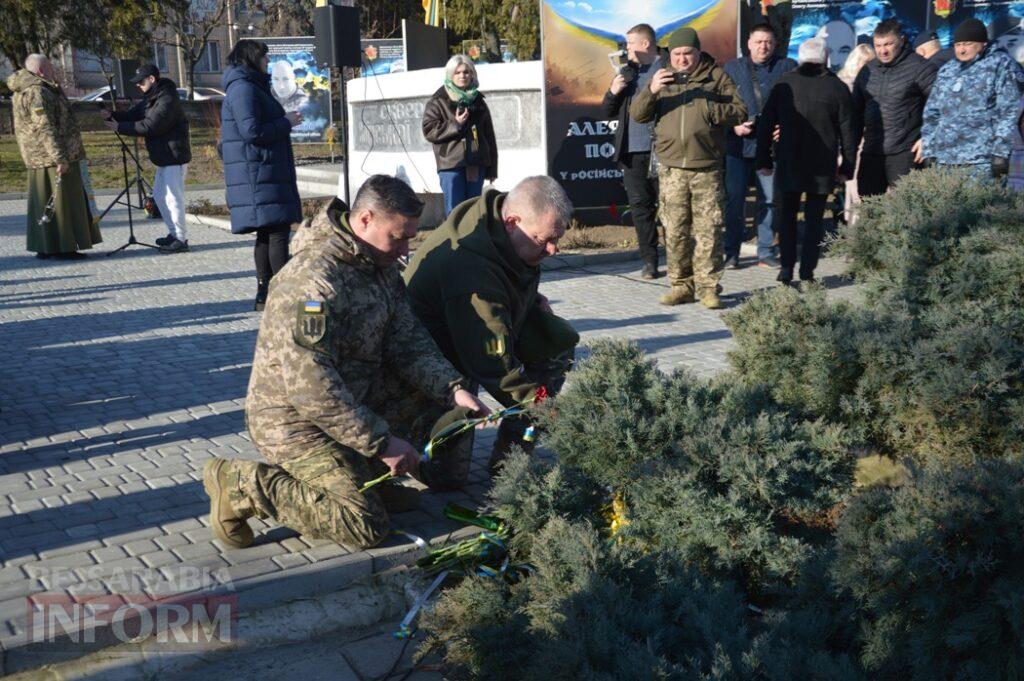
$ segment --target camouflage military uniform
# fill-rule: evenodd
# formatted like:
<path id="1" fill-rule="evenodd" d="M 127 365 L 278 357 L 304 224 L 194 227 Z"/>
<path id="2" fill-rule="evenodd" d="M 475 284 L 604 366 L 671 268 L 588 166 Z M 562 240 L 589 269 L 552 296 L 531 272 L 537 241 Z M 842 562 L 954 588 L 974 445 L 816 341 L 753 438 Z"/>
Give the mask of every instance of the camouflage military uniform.
<path id="1" fill-rule="evenodd" d="M 672 286 L 692 290 L 699 297 L 709 291 L 714 291 L 721 277 L 723 256 L 723 214 L 724 194 L 722 172 L 717 167 L 692 170 L 662 165 L 659 170 L 660 200 L 660 218 L 665 229 L 668 277 Z"/>
<path id="2" fill-rule="evenodd" d="M 13 93 L 12 102 L 15 132 L 22 159 L 28 171 L 27 250 L 43 254 L 65 253 L 88 248 L 102 241 L 99 229 L 91 214 L 81 171 L 86 156 L 79 128 L 69 102 L 58 86 L 23 68 L 11 75 L 7 82 Z M 56 167 L 61 164 L 69 166 L 69 170 L 58 178 Z M 48 216 L 44 219 L 51 196 L 54 200 Z"/>
<path id="3" fill-rule="evenodd" d="M 923 156 L 934 160 L 937 165 L 970 167 L 981 176 L 990 175 L 993 157 L 1009 158 L 1013 147 L 1019 115 L 1018 100 L 1024 81 L 1024 70 L 999 44 L 990 43 L 974 61 L 964 63 L 954 59 L 941 67 L 924 108 L 921 134 Z"/>
<path id="4" fill-rule="evenodd" d="M 349 231 L 341 203 L 336 200 L 301 230 L 292 245 L 293 257 L 273 280 L 259 333 L 246 405 L 246 421 L 254 443 L 270 463 L 231 460 L 227 476 L 232 505 L 238 513 L 272 518 L 310 537 L 331 539 L 355 548 L 377 545 L 388 533 L 388 516 L 376 491 L 358 492 L 360 485 L 388 470 L 377 457 L 392 434 L 410 440 L 415 447 L 424 444 L 431 425 L 442 414 L 461 377 L 443 357 L 429 335 L 412 314 L 398 268 L 379 269 Z M 448 489 L 462 484 L 468 472 L 468 452 L 459 449 L 459 460 L 438 460 L 420 465 L 421 480 L 431 486 Z"/>

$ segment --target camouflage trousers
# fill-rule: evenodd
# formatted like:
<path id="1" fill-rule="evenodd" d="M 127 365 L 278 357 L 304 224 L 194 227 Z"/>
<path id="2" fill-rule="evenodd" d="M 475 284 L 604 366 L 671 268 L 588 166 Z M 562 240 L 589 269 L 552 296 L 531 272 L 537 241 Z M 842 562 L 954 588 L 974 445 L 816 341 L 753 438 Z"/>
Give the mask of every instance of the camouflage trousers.
<path id="1" fill-rule="evenodd" d="M 698 297 L 705 292 L 714 291 L 721 278 L 723 258 L 724 221 L 723 216 L 724 194 L 723 175 L 720 168 L 691 170 L 661 165 L 659 170 L 660 204 L 659 215 L 665 231 L 666 259 L 669 281 L 673 287 L 683 287 L 695 292 Z"/>
<path id="2" fill-rule="evenodd" d="M 365 483 L 386 473 L 389 469 L 379 459 L 366 457 L 338 443 L 331 443 L 300 452 L 278 464 L 231 459 L 228 470 L 228 487 L 232 505 L 238 513 L 272 519 L 310 538 L 332 540 L 351 548 L 364 549 L 380 543 L 390 532 L 390 521 L 377 487 L 362 493 L 358 489 Z M 433 402 L 396 376 L 385 376 L 375 384 L 366 405 L 389 423 L 393 435 L 406 439 L 420 450 L 427 442 L 434 423 L 445 414 L 445 408 Z M 472 447 L 473 431 L 468 431 L 459 441 L 438 451 L 430 462 L 421 462 L 417 478 L 432 489 L 447 490 L 460 488 L 468 477 Z"/>

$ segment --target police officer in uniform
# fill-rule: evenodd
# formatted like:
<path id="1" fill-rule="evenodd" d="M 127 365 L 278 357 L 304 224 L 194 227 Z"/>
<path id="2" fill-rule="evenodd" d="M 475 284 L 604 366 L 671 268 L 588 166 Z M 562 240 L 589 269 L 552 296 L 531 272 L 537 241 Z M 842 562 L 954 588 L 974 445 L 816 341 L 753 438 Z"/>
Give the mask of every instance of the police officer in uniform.
<path id="1" fill-rule="evenodd" d="M 538 292 L 542 260 L 558 252 L 557 244 L 571 221 L 573 207 L 561 186 L 549 176 L 535 176 L 524 180 L 506 194 L 489 187 L 480 198 L 460 204 L 420 247 L 405 274 L 412 306 L 446 357 L 473 383 L 484 388 L 506 408 L 533 401 L 542 388 L 551 395 L 559 389 L 571 364 L 580 337 L 567 321 L 554 315 L 546 298 Z M 525 416 L 503 419 L 489 460 L 492 476 L 512 446 L 532 447 L 524 433 L 530 424 Z"/>
<path id="2" fill-rule="evenodd" d="M 361 485 L 389 470 L 395 475 L 411 474 L 435 490 L 460 487 L 468 473 L 470 450 L 464 443 L 446 447 L 431 461 L 420 463 L 420 452 L 438 418 L 453 413 L 485 415 L 489 411 L 469 390 L 412 312 L 395 261 L 408 253 L 408 241 L 415 235 L 423 205 L 404 181 L 378 174 L 368 179 L 357 195 L 350 214 L 337 198 L 300 231 L 292 245 L 292 260 L 273 278 L 258 337 L 246 404 L 246 422 L 253 441 L 267 462 L 211 459 L 204 468 L 204 486 L 211 499 L 211 527 L 216 537 L 231 548 L 250 546 L 254 534 L 245 519 L 255 516 L 272 519 L 309 537 L 330 539 L 359 550 L 379 544 L 389 533 L 388 506 L 400 511 L 411 488 L 384 484 L 360 493 Z"/>

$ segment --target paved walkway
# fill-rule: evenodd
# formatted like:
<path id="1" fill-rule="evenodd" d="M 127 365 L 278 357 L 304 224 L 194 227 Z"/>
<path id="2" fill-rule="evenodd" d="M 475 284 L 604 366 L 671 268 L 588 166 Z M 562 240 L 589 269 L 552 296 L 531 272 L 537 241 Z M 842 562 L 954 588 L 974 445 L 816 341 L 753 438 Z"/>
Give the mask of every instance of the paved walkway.
<path id="1" fill-rule="evenodd" d="M 102 255 L 127 240 L 125 210 L 112 211 L 103 228 L 104 243 L 84 262 L 38 261 L 24 251 L 23 203 L 0 200 L 0 540 L 0 644 L 9 649 L 23 645 L 27 619 L 25 596 L 46 590 L 74 594 L 169 594 L 200 588 L 234 587 L 250 607 L 331 588 L 408 558 L 413 547 L 401 536 L 372 551 L 352 553 L 329 541 L 309 541 L 288 530 L 257 521 L 258 545 L 242 551 L 225 550 L 211 540 L 201 476 L 203 462 L 211 456 L 258 458 L 243 424 L 243 404 L 259 318 L 251 309 L 255 286 L 250 239 L 203 227 L 191 228 L 191 253 L 171 256 L 136 246 L 110 258 Z M 633 338 L 666 368 L 684 364 L 705 375 L 722 369 L 731 340 L 719 314 L 693 305 L 669 309 L 656 304 L 665 283 L 635 280 L 633 263 L 548 273 L 541 288 L 559 312 L 573 321 L 587 340 L 603 337 Z M 482 465 L 494 432 L 480 435 L 469 487 L 461 494 L 425 495 L 421 510 L 395 517 L 396 526 L 427 538 L 442 537 L 454 527 L 440 513 L 447 500 L 472 505 L 480 500 L 487 481 Z M 752 267 L 727 274 L 723 286 L 733 305 L 749 291 L 773 285 L 774 271 Z M 143 220 L 136 232 L 148 242 L 163 234 L 162 224 Z M 819 275 L 835 275 L 841 264 L 825 260 Z"/>

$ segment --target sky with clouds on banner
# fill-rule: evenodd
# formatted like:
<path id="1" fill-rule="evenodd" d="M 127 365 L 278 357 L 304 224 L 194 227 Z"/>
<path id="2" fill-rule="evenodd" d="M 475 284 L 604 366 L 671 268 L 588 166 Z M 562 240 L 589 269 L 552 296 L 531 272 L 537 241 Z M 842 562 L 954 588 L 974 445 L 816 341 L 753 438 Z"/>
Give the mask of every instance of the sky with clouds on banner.
<path id="1" fill-rule="evenodd" d="M 575 24 L 591 27 L 617 34 L 638 23 L 649 23 L 656 29 L 681 17 L 698 12 L 709 5 L 709 0 L 547 0 L 547 5 L 559 15 Z"/>

